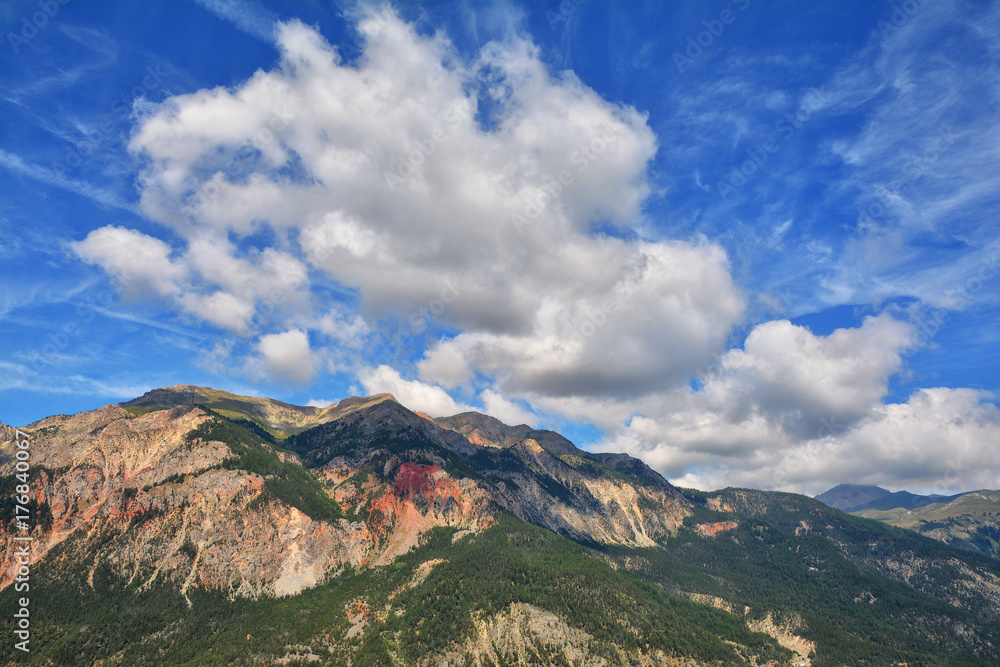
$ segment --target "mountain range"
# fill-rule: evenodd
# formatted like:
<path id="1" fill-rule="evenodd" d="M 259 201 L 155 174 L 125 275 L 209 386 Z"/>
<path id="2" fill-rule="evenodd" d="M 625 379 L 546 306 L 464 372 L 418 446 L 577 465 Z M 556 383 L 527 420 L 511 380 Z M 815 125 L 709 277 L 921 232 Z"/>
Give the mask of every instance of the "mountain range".
<path id="1" fill-rule="evenodd" d="M 954 495 L 919 495 L 904 491 L 894 492 L 875 486 L 841 484 L 815 497 L 820 501 L 861 517 L 879 520 L 894 526 L 909 529 L 956 547 L 1000 558 L 1000 491 L 982 490 L 959 493 Z"/>
<path id="2" fill-rule="evenodd" d="M 814 498 L 832 507 L 849 512 L 856 512 L 869 509 L 878 510 L 886 510 L 899 508 L 914 509 L 937 503 L 948 503 L 961 497 L 965 493 L 960 493 L 948 496 L 937 494 L 923 495 L 911 493 L 907 491 L 892 492 L 882 487 L 867 485 L 839 484 Z"/>
<path id="3" fill-rule="evenodd" d="M 323 409 L 183 385 L 154 390 L 134 400 L 72 415 L 56 415 L 19 428 L 30 444 L 32 664 L 177 665 L 284 664 L 419 665 L 988 665 L 1000 662 L 1000 560 L 877 521 L 854 516 L 803 495 L 746 489 L 705 492 L 677 488 L 640 460 L 625 454 L 590 454 L 555 432 L 510 425 L 477 412 L 437 418 L 409 410 L 389 394 L 348 398 Z M 0 599 L 14 609 L 15 556 L 16 429 L 0 426 L 0 506 L 3 512 Z M 23 656 L 6 641 L 0 659 L 19 665 Z"/>

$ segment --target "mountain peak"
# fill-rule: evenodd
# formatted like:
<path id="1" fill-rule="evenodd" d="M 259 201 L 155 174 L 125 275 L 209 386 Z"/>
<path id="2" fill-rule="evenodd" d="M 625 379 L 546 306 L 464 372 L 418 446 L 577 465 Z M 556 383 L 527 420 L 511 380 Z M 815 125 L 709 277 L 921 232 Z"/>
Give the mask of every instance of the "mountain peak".
<path id="1" fill-rule="evenodd" d="M 873 485 L 840 484 L 815 497 L 815 499 L 831 507 L 846 511 L 886 497 L 893 493 L 889 490 Z"/>
<path id="2" fill-rule="evenodd" d="M 542 429 L 535 429 L 525 424 L 514 426 L 508 425 L 496 418 L 479 412 L 471 411 L 451 416 L 433 419 L 434 423 L 443 428 L 460 433 L 474 444 L 488 447 L 505 448 L 521 443 L 530 438 L 538 443 L 537 445 L 556 456 L 585 454 L 570 441 L 556 432 Z"/>
<path id="3" fill-rule="evenodd" d="M 271 398 L 241 395 L 222 390 L 194 385 L 180 384 L 154 389 L 137 398 L 121 403 L 121 407 L 137 414 L 189 404 L 200 404 L 230 418 L 244 418 L 255 422 L 278 437 L 285 437 L 319 424 L 338 419 L 356 410 L 384 402 L 399 403 L 391 393 L 381 393 L 366 397 L 350 397 L 325 408 L 295 405 Z"/>

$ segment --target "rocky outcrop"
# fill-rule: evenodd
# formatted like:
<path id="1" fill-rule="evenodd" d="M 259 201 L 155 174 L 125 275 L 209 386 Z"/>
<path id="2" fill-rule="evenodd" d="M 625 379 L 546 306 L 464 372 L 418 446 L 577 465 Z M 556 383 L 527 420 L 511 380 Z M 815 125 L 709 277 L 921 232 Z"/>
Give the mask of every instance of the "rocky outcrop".
<path id="1" fill-rule="evenodd" d="M 70 416 L 52 416 L 24 428 L 31 441 L 31 496 L 48 519 L 33 528 L 32 562 L 43 560 L 53 548 L 73 538 L 73 558 L 89 561 L 90 577 L 101 565 L 141 588 L 166 579 L 186 592 L 194 588 L 221 590 L 234 597 L 295 594 L 350 566 L 387 565 L 411 549 L 434 527 L 453 527 L 465 536 L 495 525 L 503 508 L 526 520 L 584 542 L 648 547 L 658 544 L 680 525 L 688 510 L 685 499 L 659 475 L 638 468 L 630 457 L 606 459 L 624 473 L 604 474 L 610 468 L 553 433 L 506 425 L 476 412 L 455 417 L 449 429 L 398 404 L 390 394 L 348 399 L 323 410 L 185 385 L 151 391 L 136 400 Z M 269 492 L 270 476 L 234 464 L 238 454 L 224 442 L 190 436 L 215 415 L 212 411 L 290 432 L 312 423 L 309 429 L 282 442 L 297 453 L 269 446 L 286 465 L 312 465 L 330 495 L 345 511 L 344 518 L 315 520 Z M 0 588 L 8 586 L 16 571 L 10 525 L 0 532 Z M 0 430 L 0 473 L 9 475 L 13 469 L 13 430 Z M 463 435 L 462 430 L 504 440 L 477 446 Z M 546 438 L 562 458 L 529 435 Z"/>
<path id="2" fill-rule="evenodd" d="M 736 529 L 738 525 L 738 523 L 734 521 L 726 521 L 724 522 L 716 522 L 705 524 L 699 524 L 694 527 L 695 532 L 704 537 L 713 537 L 719 533 Z"/>
<path id="3" fill-rule="evenodd" d="M 340 521 L 336 524 L 313 521 L 300 511 L 269 498 L 264 492 L 265 480 L 257 474 L 219 467 L 234 453 L 221 442 L 193 442 L 185 436 L 211 416 L 195 406 L 183 406 L 134 417 L 121 407 L 111 406 L 69 417 L 51 417 L 24 429 L 32 442 L 31 496 L 52 515 L 50 525 L 33 528 L 32 562 L 41 561 L 51 549 L 73 536 L 82 542 L 74 554 L 86 553 L 93 561 L 90 575 L 101 562 L 128 581 L 149 584 L 162 577 L 186 589 L 192 586 L 225 590 L 238 596 L 285 595 L 313 585 L 344 564 L 360 564 L 369 558 L 377 543 L 363 522 Z M 12 535 L 7 529 L 0 534 L 0 543 L 5 547 L 0 588 L 10 584 L 16 564 L 10 559 Z"/>
<path id="4" fill-rule="evenodd" d="M 362 518 L 372 535 L 378 550 L 371 560 L 374 565 L 386 565 L 418 544 L 421 536 L 433 527 L 444 526 L 472 532 L 483 530 L 496 523 L 496 508 L 489 496 L 478 484 L 469 479 L 456 479 L 435 462 L 417 463 L 377 450 L 361 460 L 340 457 L 329 463 L 325 470 L 328 478 L 338 483 L 333 495 L 348 512 Z M 434 455 L 424 452 L 412 452 L 407 455 L 427 462 Z M 379 463 L 377 472 L 366 472 L 374 461 Z"/>
<path id="5" fill-rule="evenodd" d="M 134 414 L 188 405 L 199 405 L 207 407 L 229 417 L 246 418 L 276 432 L 283 434 L 297 433 L 314 426 L 336 420 L 352 412 L 385 401 L 396 402 L 391 394 L 384 393 L 366 397 L 350 397 L 326 408 L 311 406 L 298 406 L 268 398 L 238 395 L 216 389 L 191 385 L 176 385 L 171 387 L 154 389 L 135 399 L 120 405 Z"/>
<path id="6" fill-rule="evenodd" d="M 627 479 L 610 477 L 574 467 L 554 456 L 531 438 L 498 454 L 492 468 L 485 469 L 485 474 L 493 483 L 492 491 L 498 503 L 520 518 L 580 541 L 642 547 L 654 546 L 678 528 L 689 511 L 688 506 L 681 494 L 668 485 L 647 486 Z"/>
<path id="7" fill-rule="evenodd" d="M 433 419 L 434 423 L 442 428 L 460 433 L 466 437 L 471 443 L 482 446 L 500 448 L 505 448 L 522 443 L 528 439 L 534 440 L 544 449 L 557 456 L 572 454 L 586 454 L 566 438 L 553 431 L 533 429 L 526 425 L 510 426 L 491 416 L 475 412 L 467 412 L 452 416 Z"/>
<path id="8" fill-rule="evenodd" d="M 489 617 L 482 614 L 473 619 L 473 635 L 455 649 L 428 658 L 418 663 L 423 667 L 486 667 L 492 665 L 549 665 L 564 664 L 603 667 L 619 666 L 640 667 L 697 667 L 703 663 L 687 658 L 671 656 L 659 650 L 643 652 L 626 652 L 616 645 L 598 642 L 588 633 L 572 626 L 558 615 L 526 603 L 514 603 L 502 612 Z"/>

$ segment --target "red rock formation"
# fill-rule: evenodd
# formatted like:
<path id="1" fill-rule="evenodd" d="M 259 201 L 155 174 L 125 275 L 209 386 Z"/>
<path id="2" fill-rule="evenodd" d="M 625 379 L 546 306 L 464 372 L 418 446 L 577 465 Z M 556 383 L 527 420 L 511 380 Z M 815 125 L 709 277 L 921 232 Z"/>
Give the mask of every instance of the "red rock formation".
<path id="1" fill-rule="evenodd" d="M 706 537 L 711 537 L 717 535 L 718 533 L 736 529 L 738 525 L 738 523 L 734 521 L 725 521 L 706 524 L 700 524 L 695 526 L 695 531 L 699 534 Z"/>

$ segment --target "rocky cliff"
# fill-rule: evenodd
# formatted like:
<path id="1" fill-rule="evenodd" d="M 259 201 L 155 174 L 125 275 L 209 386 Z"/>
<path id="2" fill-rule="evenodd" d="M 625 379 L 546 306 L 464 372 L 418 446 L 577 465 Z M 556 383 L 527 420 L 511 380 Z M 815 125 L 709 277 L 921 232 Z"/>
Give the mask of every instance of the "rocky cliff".
<path id="1" fill-rule="evenodd" d="M 649 546 L 666 537 L 683 521 L 686 500 L 664 481 L 652 487 L 624 477 L 606 478 L 596 471 L 562 461 L 532 439 L 511 437 L 500 443 L 478 444 L 403 407 L 390 395 L 348 399 L 322 410 L 183 385 L 152 391 L 132 401 L 70 416 L 52 416 L 24 428 L 32 441 L 32 496 L 48 519 L 33 532 L 32 559 L 37 562 L 71 535 L 80 538 L 73 553 L 92 562 L 91 575 L 101 562 L 140 587 L 162 579 L 179 584 L 185 593 L 192 587 L 225 591 L 230 596 L 292 595 L 350 567 L 388 564 L 420 543 L 421 536 L 436 526 L 476 532 L 495 524 L 501 510 L 576 539 L 596 543 Z M 320 482 L 323 493 L 343 510 L 342 516 L 311 516 L 276 490 L 294 484 L 288 465 Z M 9 529 L 0 533 L 3 549 L 1 588 L 10 584 L 16 571 Z M 192 437 L 209 422 L 227 420 L 233 421 L 227 438 Z M 6 462 L 3 474 L 11 473 L 12 431 L 5 430 L 0 449 Z M 281 462 L 279 468 L 265 469 L 252 462 L 268 455 Z M 582 450 L 561 445 L 558 451 L 575 451 L 581 463 Z M 271 431 L 291 437 L 283 441 L 269 436 Z M 495 431 L 510 428 L 493 419 Z M 485 423 L 493 418 L 464 416 Z"/>
<path id="2" fill-rule="evenodd" d="M 1000 568 L 994 560 L 842 512 L 801 496 L 742 489 L 682 493 L 641 461 L 624 454 L 590 454 L 553 432 L 513 426 L 474 412 L 436 420 L 408 410 L 389 395 L 350 398 L 322 410 L 184 385 L 152 391 L 137 400 L 69 416 L 54 416 L 20 428 L 30 438 L 31 591 L 39 632 L 52 639 L 39 646 L 39 661 L 49 664 L 289 664 L 450 665 L 524 664 L 687 665 L 995 664 L 1000 658 Z M 11 601 L 14 586 L 14 429 L 0 427 L 0 600 Z M 0 646 L 0 662 L 14 659 L 11 648 Z"/>

